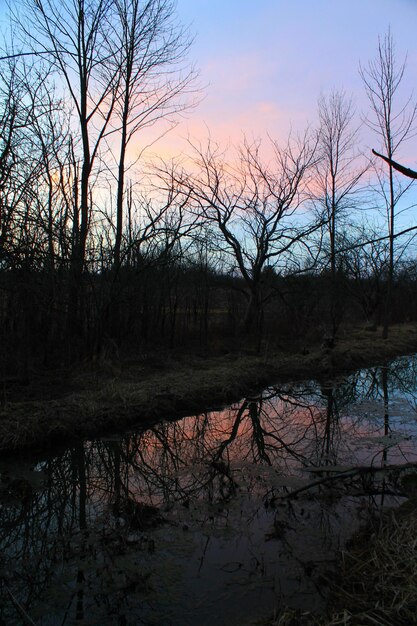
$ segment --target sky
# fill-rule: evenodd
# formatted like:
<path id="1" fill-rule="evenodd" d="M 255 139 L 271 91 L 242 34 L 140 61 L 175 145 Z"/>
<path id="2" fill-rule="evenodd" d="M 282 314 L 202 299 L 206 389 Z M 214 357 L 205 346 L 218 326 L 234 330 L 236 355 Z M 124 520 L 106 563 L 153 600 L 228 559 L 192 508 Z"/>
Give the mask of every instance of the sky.
<path id="1" fill-rule="evenodd" d="M 417 100 L 417 0 L 256 0 L 176 0 L 179 22 L 188 27 L 193 38 L 189 59 L 200 72 L 199 82 L 202 86 L 199 105 L 190 111 L 170 133 L 151 146 L 147 153 L 169 158 L 188 151 L 186 137 L 203 141 L 209 136 L 220 143 L 239 143 L 244 135 L 249 139 L 270 137 L 284 142 L 290 130 L 302 132 L 308 125 L 313 126 L 317 123 L 317 99 L 335 89 L 343 89 L 355 102 L 358 122 L 369 110 L 358 66 L 365 65 L 376 56 L 379 35 L 383 37 L 390 27 L 395 42 L 397 57 L 400 62 L 407 56 L 407 69 L 402 88 L 405 98 L 413 93 Z M 417 137 L 413 137 L 397 155 L 409 166 L 417 168 Z M 160 133 L 162 126 L 142 133 L 137 139 L 138 153 Z M 377 139 L 364 127 L 361 138 L 363 148 L 378 147 Z M 7 11 L 6 0 L 0 0 L 0 24 Z"/>
<path id="2" fill-rule="evenodd" d="M 275 139 L 285 140 L 290 129 L 300 131 L 316 122 L 318 97 L 340 88 L 353 97 L 358 117 L 367 113 L 367 102 L 359 72 L 359 64 L 365 66 L 376 54 L 379 36 L 383 37 L 390 27 L 395 42 L 398 61 L 408 58 L 406 75 L 402 85 L 405 96 L 414 92 L 417 99 L 417 0 L 250 0 L 176 0 L 179 20 L 188 26 L 195 39 L 189 57 L 200 70 L 200 84 L 204 85 L 201 102 L 173 131 L 152 149 L 166 156 L 186 150 L 185 137 L 190 136 L 203 140 L 209 135 L 219 142 L 239 142 L 243 136 L 262 138 L 268 134 Z M 401 155 L 410 167 L 417 166 L 417 136 L 403 148 Z M 364 145 L 377 147 L 375 138 L 365 129 L 362 135 Z"/>
<path id="3" fill-rule="evenodd" d="M 301 131 L 308 125 L 314 125 L 317 118 L 317 100 L 321 94 L 327 95 L 332 89 L 343 89 L 348 96 L 352 95 L 359 119 L 369 109 L 359 73 L 359 64 L 365 66 L 376 54 L 379 36 L 383 37 L 390 27 L 393 36 L 399 61 L 408 58 L 406 75 L 402 85 L 405 96 L 414 92 L 417 99 L 417 0 L 256 0 L 176 0 L 179 22 L 188 27 L 194 39 L 188 58 L 200 72 L 199 83 L 202 87 L 200 104 L 189 112 L 170 134 L 154 144 L 150 150 L 168 157 L 187 150 L 186 140 L 188 136 L 204 141 L 208 136 L 222 143 L 239 143 L 244 135 L 250 138 L 262 138 L 269 134 L 272 138 L 285 140 L 290 129 Z M 400 155 L 412 167 L 417 167 L 417 136 L 407 144 Z M 138 138 L 138 151 L 162 130 L 157 128 Z M 364 130 L 362 137 L 364 145 L 377 147 L 369 131 Z M 0 25 L 7 12 L 7 0 L 0 0 Z"/>

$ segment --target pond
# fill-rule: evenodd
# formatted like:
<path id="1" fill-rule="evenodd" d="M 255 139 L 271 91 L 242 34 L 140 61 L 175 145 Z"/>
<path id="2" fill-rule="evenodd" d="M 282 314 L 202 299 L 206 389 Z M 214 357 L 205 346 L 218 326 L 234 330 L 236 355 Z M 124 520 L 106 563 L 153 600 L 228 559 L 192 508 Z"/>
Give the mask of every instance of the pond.
<path id="1" fill-rule="evenodd" d="M 384 507 L 398 505 L 406 496 L 403 479 L 417 461 L 417 357 L 402 357 L 384 366 L 361 370 L 338 380 L 321 383 L 313 381 L 275 386 L 226 408 L 159 424 L 118 436 L 83 442 L 42 457 L 0 462 L 0 625 L 29 623 L 47 626 L 66 624 L 196 626 L 252 623 L 283 605 L 320 611 L 325 605 L 329 582 L 335 572 L 337 553 L 354 533 Z"/>

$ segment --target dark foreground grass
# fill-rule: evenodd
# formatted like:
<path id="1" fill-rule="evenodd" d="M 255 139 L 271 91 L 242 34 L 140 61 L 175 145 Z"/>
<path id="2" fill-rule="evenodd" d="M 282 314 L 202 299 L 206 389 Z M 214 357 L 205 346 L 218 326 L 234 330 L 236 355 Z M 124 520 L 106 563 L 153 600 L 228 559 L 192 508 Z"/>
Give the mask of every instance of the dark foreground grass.
<path id="1" fill-rule="evenodd" d="M 326 615 L 318 616 L 306 611 L 299 611 L 284 606 L 274 617 L 257 622 L 258 626 L 410 626 L 417 623 L 417 502 L 412 499 L 397 511 L 391 511 L 382 518 L 378 528 L 370 527 L 352 542 L 349 548 L 341 553 L 337 581 L 332 583 L 328 610 Z"/>
<path id="2" fill-rule="evenodd" d="M 340 372 L 373 365 L 398 355 L 417 351 L 417 325 L 402 325 L 391 329 L 389 339 L 383 340 L 380 333 L 355 328 L 341 338 L 333 350 L 314 347 L 293 353 L 290 347 L 279 350 L 264 349 L 258 354 L 231 353 L 223 356 L 208 357 L 160 355 L 145 360 L 102 364 L 73 372 L 64 372 L 39 376 L 27 389 L 4 389 L 4 402 L 0 412 L 0 449 L 3 453 L 32 448 L 39 448 L 54 443 L 65 443 L 79 438 L 99 436 L 112 431 L 121 431 L 139 424 L 150 424 L 162 418 L 168 419 L 221 406 L 274 383 L 305 378 L 328 378 Z"/>

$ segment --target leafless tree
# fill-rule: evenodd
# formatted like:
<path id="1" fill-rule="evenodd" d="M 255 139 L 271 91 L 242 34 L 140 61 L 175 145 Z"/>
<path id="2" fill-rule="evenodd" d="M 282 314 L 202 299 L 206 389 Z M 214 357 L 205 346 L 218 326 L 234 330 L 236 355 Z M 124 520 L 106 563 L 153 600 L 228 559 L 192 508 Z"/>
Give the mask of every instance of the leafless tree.
<path id="1" fill-rule="evenodd" d="M 114 39 L 117 55 L 109 49 L 109 65 L 114 67 L 113 73 L 118 74 L 119 90 L 112 126 L 118 137 L 119 144 L 117 162 L 116 221 L 114 251 L 114 265 L 117 270 L 120 263 L 120 255 L 125 214 L 126 174 L 135 162 L 126 163 L 128 146 L 139 131 L 162 120 L 172 124 L 179 113 L 193 104 L 193 99 L 188 96 L 194 93 L 196 73 L 186 62 L 186 56 L 190 46 L 190 39 L 185 29 L 177 24 L 175 17 L 175 3 L 171 0 L 115 0 Z"/>
<path id="2" fill-rule="evenodd" d="M 74 200 L 78 202 L 73 211 L 74 225 L 73 229 L 74 237 L 71 262 L 74 289 L 71 298 L 71 316 L 76 313 L 78 288 L 84 268 L 87 239 L 91 223 L 91 175 L 104 136 L 107 131 L 114 108 L 119 78 L 116 72 L 109 74 L 103 70 L 110 58 L 108 42 L 109 30 L 109 12 L 113 10 L 111 0 L 75 0 L 71 2 L 60 2 L 56 0 L 24 0 L 25 14 L 21 14 L 19 5 L 14 9 L 15 13 L 14 19 L 18 24 L 23 40 L 38 55 L 42 56 L 60 76 L 66 87 L 67 96 L 71 102 L 78 124 L 81 148 L 81 160 L 79 184 L 79 192 L 74 193 Z"/>
<path id="3" fill-rule="evenodd" d="M 372 117 L 366 118 L 366 122 L 379 138 L 388 160 L 388 185 L 386 190 L 382 178 L 380 187 L 385 203 L 387 211 L 389 240 L 389 266 L 387 282 L 386 308 L 383 325 L 383 338 L 388 336 L 390 310 L 391 306 L 395 256 L 394 242 L 395 236 L 395 215 L 398 202 L 405 190 L 395 181 L 392 160 L 400 146 L 414 134 L 417 109 L 417 105 L 411 102 L 411 96 L 401 105 L 400 90 L 406 67 L 406 61 L 398 63 L 395 52 L 395 46 L 390 30 L 385 37 L 379 40 L 377 54 L 374 60 L 370 61 L 367 67 L 361 67 L 360 72 L 370 104 Z"/>
<path id="4" fill-rule="evenodd" d="M 1 244 L 0 260 L 3 267 L 9 268 L 20 264 L 24 253 L 23 240 L 29 233 L 31 217 L 27 212 L 33 192 L 33 188 L 42 168 L 39 159 L 39 154 L 34 148 L 32 125 L 35 113 L 32 102 L 28 98 L 27 89 L 15 59 L 4 62 L 0 69 L 0 97 L 1 101 L 0 128 L 0 226 Z M 36 83 L 35 92 L 40 89 L 40 85 Z"/>
<path id="5" fill-rule="evenodd" d="M 116 220 L 111 225 L 114 231 L 113 268 L 120 268 L 124 215 L 127 211 L 126 172 L 133 164 L 127 160 L 128 145 L 138 131 L 163 119 L 173 124 L 174 115 L 190 104 L 188 95 L 191 91 L 196 72 L 185 63 L 190 42 L 187 31 L 175 22 L 175 3 L 171 0 L 96 0 L 22 0 L 23 12 L 18 4 L 13 9 L 15 22 L 25 51 L 30 49 L 36 60 L 42 59 L 59 77 L 59 84 L 65 87 L 62 98 L 71 116 L 72 139 L 68 142 L 70 172 L 64 170 L 60 154 L 57 176 L 61 179 L 58 189 L 66 209 L 66 216 L 72 220 L 70 255 L 71 280 L 68 301 L 68 329 L 70 334 L 82 334 L 83 304 L 83 275 L 88 263 L 90 268 L 96 267 L 97 245 L 104 252 L 102 244 L 104 232 L 97 234 L 102 220 L 103 206 L 108 203 L 104 196 L 104 188 L 109 189 L 103 170 L 107 168 L 113 177 L 109 193 L 115 196 Z M 45 180 L 46 189 L 57 189 L 50 170 Z M 49 155 L 43 150 L 44 160 L 48 168 Z M 50 218 L 48 233 L 53 232 Z M 68 181 L 63 180 L 63 175 L 69 175 Z M 48 249 L 53 249 L 51 237 Z"/>
<path id="6" fill-rule="evenodd" d="M 357 149 L 358 127 L 354 125 L 354 109 L 352 101 L 343 91 L 332 91 L 328 97 L 322 96 L 318 104 L 320 125 L 319 130 L 319 148 L 320 158 L 317 163 L 316 174 L 314 185 L 315 195 L 315 201 L 321 209 L 328 233 L 329 247 L 329 258 L 331 277 L 330 309 L 331 337 L 331 344 L 335 341 L 336 334 L 342 315 L 341 304 L 338 297 L 337 272 L 337 247 L 336 243 L 338 230 L 343 228 L 343 222 L 347 214 L 357 209 L 360 193 L 364 191 L 361 182 L 369 166 L 360 162 L 360 156 Z"/>
<path id="7" fill-rule="evenodd" d="M 50 328 L 63 325 L 45 320 L 56 307 L 54 296 L 55 273 L 59 252 L 58 224 L 61 220 L 61 197 L 55 177 L 57 169 L 56 153 L 60 152 L 65 137 L 60 113 L 61 103 L 55 100 L 53 86 L 47 68 L 31 62 L 26 58 L 13 58 L 1 63 L 0 70 L 0 224 L 1 245 L 0 264 L 2 272 L 0 286 L 4 305 L 2 316 L 4 358 L 9 359 L 9 368 L 26 377 L 30 354 L 35 345 L 47 349 Z M 44 325 L 45 333 L 40 338 L 37 324 Z"/>
<path id="8" fill-rule="evenodd" d="M 358 302 L 363 312 L 366 321 L 376 328 L 382 322 L 381 308 L 383 303 L 383 285 L 388 272 L 389 262 L 389 238 L 381 239 L 378 235 L 378 228 L 366 224 L 350 226 L 343 244 L 344 249 L 343 260 L 345 271 L 349 279 L 348 286 L 351 297 Z"/>
<path id="9" fill-rule="evenodd" d="M 179 191 L 187 201 L 192 211 L 216 226 L 219 237 L 219 248 L 228 250 L 233 266 L 243 279 L 248 302 L 243 326 L 247 332 L 260 327 L 264 300 L 262 292 L 263 271 L 271 264 L 280 272 L 288 256 L 300 246 L 304 246 L 306 237 L 318 228 L 318 223 L 307 219 L 303 213 L 302 206 L 305 199 L 310 170 L 314 160 L 316 141 L 306 133 L 303 137 L 282 147 L 275 141 L 271 142 L 273 157 L 268 165 L 261 156 L 260 142 L 251 145 L 246 142 L 239 150 L 239 157 L 235 165 L 219 147 L 209 142 L 206 148 L 194 146 L 193 170 L 188 170 L 182 167 L 162 168 L 161 173 L 168 187 Z M 311 253 L 306 245 L 305 250 L 307 254 Z"/>

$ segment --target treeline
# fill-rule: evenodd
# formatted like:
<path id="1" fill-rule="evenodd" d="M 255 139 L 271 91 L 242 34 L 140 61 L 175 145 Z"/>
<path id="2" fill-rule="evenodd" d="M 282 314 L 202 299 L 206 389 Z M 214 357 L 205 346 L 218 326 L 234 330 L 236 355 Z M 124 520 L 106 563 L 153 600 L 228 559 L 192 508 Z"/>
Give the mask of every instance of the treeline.
<path id="1" fill-rule="evenodd" d="M 300 351 L 311 342 L 332 341 L 330 310 L 334 281 L 329 271 L 280 276 L 271 269 L 262 274 L 260 284 L 264 300 L 259 325 L 248 332 L 243 325 L 248 306 L 248 296 L 243 279 L 219 271 L 191 256 L 187 258 L 142 259 L 137 265 L 122 266 L 116 280 L 111 268 L 98 273 L 86 271 L 80 295 L 77 325 L 68 320 L 71 276 L 63 270 L 51 274 L 48 270 L 29 267 L 2 271 L 0 284 L 2 299 L 1 322 L 2 363 L 4 375 L 27 379 L 34 368 L 59 366 L 83 359 L 96 359 L 116 364 L 123 357 L 133 358 L 162 349 L 196 352 L 200 354 L 215 353 L 231 350 L 272 350 L 286 345 L 290 339 Z M 363 265 L 339 270 L 337 275 L 338 305 L 338 330 L 345 324 L 366 323 L 373 330 L 384 321 L 387 275 L 370 273 L 363 257 Z M 414 262 L 403 262 L 398 268 L 393 285 L 393 305 L 390 317 L 392 323 L 417 320 L 417 269 Z"/>
<path id="2" fill-rule="evenodd" d="M 383 326 L 386 337 L 390 322 L 416 319 L 416 268 L 410 252 L 410 239 L 400 237 L 395 224 L 396 208 L 407 188 L 391 171 L 361 154 L 353 104 L 343 92 L 333 92 L 319 101 L 319 127 L 284 141 L 246 142 L 229 152 L 209 141 L 205 146 L 189 144 L 189 154 L 171 163 L 160 161 L 144 166 L 141 156 L 141 130 L 159 123 L 163 133 L 181 111 L 193 105 L 198 96 L 197 74 L 187 61 L 190 41 L 186 30 L 176 22 L 174 3 L 169 0 L 75 0 L 71 2 L 28 0 L 15 4 L 11 18 L 11 37 L 0 64 L 0 331 L 2 376 L 28 377 L 33 369 L 74 363 L 84 359 L 114 359 L 146 353 L 155 348 L 209 351 L 247 346 L 254 350 L 292 338 L 301 343 L 324 336 L 333 344 L 343 323 L 360 321 Z M 396 63 L 390 34 L 379 44 L 377 57 L 362 73 L 374 116 L 370 121 L 390 159 L 414 128 L 415 108 L 400 105 L 400 117 L 396 113 L 396 91 L 405 69 Z M 372 95 L 378 89 L 393 101 L 382 116 Z M 383 228 L 371 225 L 375 207 L 389 216 Z M 392 83 L 381 80 L 388 62 Z"/>

